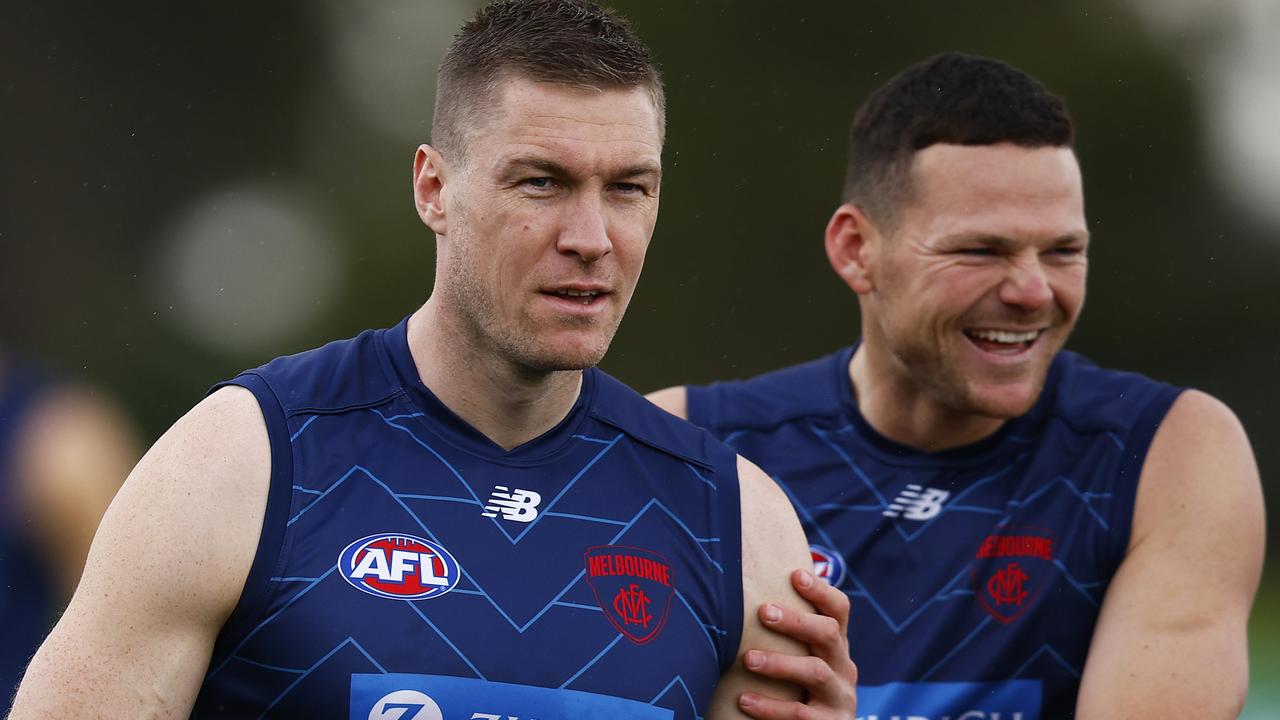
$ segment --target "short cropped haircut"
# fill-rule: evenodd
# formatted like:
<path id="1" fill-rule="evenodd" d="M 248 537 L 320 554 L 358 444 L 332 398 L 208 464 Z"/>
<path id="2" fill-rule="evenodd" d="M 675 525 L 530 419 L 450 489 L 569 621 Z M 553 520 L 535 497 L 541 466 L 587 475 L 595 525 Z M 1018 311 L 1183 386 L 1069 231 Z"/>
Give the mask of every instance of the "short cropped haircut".
<path id="1" fill-rule="evenodd" d="M 895 226 L 898 210 L 911 198 L 912 187 L 910 171 L 914 153 L 935 144 L 982 145 L 1009 143 L 1025 147 L 1073 147 L 1074 128 L 1063 99 L 1049 91 L 1041 82 L 1022 71 L 997 60 L 959 53 L 944 53 L 908 67 L 870 95 L 856 113 L 852 123 L 843 201 L 857 206 L 875 222 L 888 230 Z"/>
<path id="2" fill-rule="evenodd" d="M 445 154 L 453 153 L 463 163 L 468 133 L 489 115 L 484 106 L 493 102 L 500 84 L 509 78 L 520 78 L 587 89 L 605 90 L 647 88 L 658 116 L 660 137 L 665 134 L 665 100 L 660 73 L 646 47 L 623 17 L 586 0 L 498 0 L 483 7 L 456 35 L 438 69 L 436 99 L 431 132 L 433 144 Z"/>

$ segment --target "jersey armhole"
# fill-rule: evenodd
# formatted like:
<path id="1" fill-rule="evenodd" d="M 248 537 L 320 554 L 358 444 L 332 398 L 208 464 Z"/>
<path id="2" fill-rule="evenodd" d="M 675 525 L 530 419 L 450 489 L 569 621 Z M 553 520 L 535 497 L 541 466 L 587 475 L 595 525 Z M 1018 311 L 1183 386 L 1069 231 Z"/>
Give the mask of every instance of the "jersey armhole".
<path id="1" fill-rule="evenodd" d="M 235 651 L 240 643 L 253 629 L 249 624 L 259 617 L 269 598 L 272 578 L 281 561 L 283 543 L 292 493 L 293 460 L 291 440 L 283 407 L 267 382 L 256 373 L 244 373 L 234 379 L 217 384 L 209 392 L 228 386 L 240 386 L 252 392 L 258 402 L 267 427 L 271 457 L 271 471 L 266 509 L 255 555 L 239 601 L 221 630 L 215 643 L 210 666 L 210 674 L 216 672 Z"/>
<path id="2" fill-rule="evenodd" d="M 1114 488 L 1115 501 L 1112 505 L 1111 519 L 1120 535 L 1120 541 L 1110 545 L 1112 552 L 1110 557 L 1104 557 L 1109 574 L 1113 574 L 1125 557 L 1131 540 L 1132 523 L 1139 483 L 1146 458 L 1155 435 L 1172 405 L 1184 389 L 1166 386 L 1149 401 L 1137 418 L 1125 442 L 1124 455 L 1118 468 L 1116 484 Z"/>
<path id="3" fill-rule="evenodd" d="M 722 676 L 727 671 L 736 659 L 740 647 L 745 617 L 743 581 L 742 550 L 741 492 L 737 466 L 737 456 L 725 445 L 720 454 L 730 470 L 725 478 L 718 483 L 716 507 L 720 508 L 718 534 L 722 564 L 721 587 L 723 602 L 718 651 Z"/>
<path id="4" fill-rule="evenodd" d="M 686 385 L 686 413 L 688 422 L 699 427 L 715 432 L 715 424 L 718 420 L 717 395 L 711 387 Z"/>

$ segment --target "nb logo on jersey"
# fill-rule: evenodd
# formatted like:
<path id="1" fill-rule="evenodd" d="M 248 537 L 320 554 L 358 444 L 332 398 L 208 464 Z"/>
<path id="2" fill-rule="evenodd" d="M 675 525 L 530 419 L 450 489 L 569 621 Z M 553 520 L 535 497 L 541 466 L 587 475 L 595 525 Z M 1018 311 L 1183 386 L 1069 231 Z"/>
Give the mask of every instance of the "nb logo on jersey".
<path id="1" fill-rule="evenodd" d="M 931 488 L 924 488 L 920 485 L 912 484 L 906 487 L 881 515 L 893 518 L 901 516 L 906 519 L 921 521 L 930 519 L 936 516 L 941 512 L 943 504 L 950 496 L 950 492 Z"/>
<path id="2" fill-rule="evenodd" d="M 542 496 L 538 493 L 533 491 L 520 489 L 511 490 L 505 486 L 495 486 L 484 509 L 483 517 L 496 517 L 500 512 L 503 519 L 523 523 L 531 523 L 538 515 L 537 506 L 541 503 Z"/>

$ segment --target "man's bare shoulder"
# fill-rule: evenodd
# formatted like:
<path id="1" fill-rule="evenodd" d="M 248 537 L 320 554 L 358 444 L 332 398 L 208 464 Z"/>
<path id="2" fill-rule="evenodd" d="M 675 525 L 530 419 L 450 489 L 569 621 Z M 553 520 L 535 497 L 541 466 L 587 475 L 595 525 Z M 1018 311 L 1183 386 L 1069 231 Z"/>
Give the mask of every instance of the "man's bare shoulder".
<path id="1" fill-rule="evenodd" d="M 1139 496 L 1134 519 L 1134 542 L 1140 542 L 1147 533 L 1166 523 L 1182 529 L 1199 525 L 1193 513 L 1212 525 L 1219 516 L 1224 522 L 1233 516 L 1246 517 L 1261 510 L 1260 483 L 1252 450 L 1243 426 L 1232 410 L 1220 400 L 1204 392 L 1188 389 L 1175 401 L 1155 434 L 1140 477 Z M 1184 510 L 1189 517 L 1175 519 Z"/>
<path id="2" fill-rule="evenodd" d="M 1079 716 L 1170 716 L 1193 706 L 1206 717 L 1234 717 L 1243 703 L 1249 678 L 1245 628 L 1262 567 L 1265 523 L 1259 474 L 1243 427 L 1232 411 L 1219 400 L 1196 390 L 1179 395 L 1156 432 L 1140 477 L 1129 550 L 1109 588 L 1097 624 L 1080 689 Z M 1195 658 L 1190 670 L 1186 658 Z"/>
<path id="3" fill-rule="evenodd" d="M 646 398 L 659 407 L 674 415 L 683 419 L 687 419 L 687 391 L 685 386 L 673 386 L 646 394 Z"/>

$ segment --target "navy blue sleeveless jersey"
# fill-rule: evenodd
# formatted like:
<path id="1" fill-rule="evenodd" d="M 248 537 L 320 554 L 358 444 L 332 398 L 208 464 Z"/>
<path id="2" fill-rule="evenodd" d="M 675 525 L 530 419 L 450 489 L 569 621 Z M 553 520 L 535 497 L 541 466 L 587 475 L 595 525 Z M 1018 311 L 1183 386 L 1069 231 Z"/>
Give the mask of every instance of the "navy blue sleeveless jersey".
<path id="1" fill-rule="evenodd" d="M 39 546 L 31 531 L 30 519 L 23 511 L 18 496 L 17 460 L 19 435 L 32 409 L 45 392 L 46 383 L 34 370 L 22 364 L 7 363 L 0 381 L 0 614 L 4 627 L 0 635 L 0 717 L 6 714 L 19 678 L 50 626 L 57 610 L 54 580 L 50 575 L 49 550 Z"/>
<path id="2" fill-rule="evenodd" d="M 272 479 L 262 536 L 242 599 L 219 636 L 193 718 L 335 718 L 403 720 L 510 718 L 549 720 L 601 717 L 694 719 L 703 715 L 720 676 L 736 656 L 742 625 L 740 505 L 735 453 L 708 433 L 664 413 L 600 370 L 586 370 L 578 402 L 563 423 L 508 453 L 455 416 L 421 383 L 409 352 L 404 323 L 272 362 L 230 381 L 255 393 L 267 421 L 272 453 Z"/>
<path id="3" fill-rule="evenodd" d="M 1103 596 L 1127 549 L 1138 478 L 1153 434 L 1179 391 L 1140 376 L 1100 369 L 1074 353 L 1062 352 L 1053 361 L 1042 396 L 1029 414 L 1004 424 L 997 433 L 975 445 L 929 454 L 892 442 L 873 430 L 858 411 L 848 373 L 852 347 L 830 356 L 748 380 L 688 388 L 689 420 L 708 428 L 770 474 L 791 497 L 810 541 L 816 570 L 851 597 L 850 647 L 859 669 L 859 718 L 882 720 L 894 718 L 1025 720 L 1072 717 L 1082 669 Z"/>

